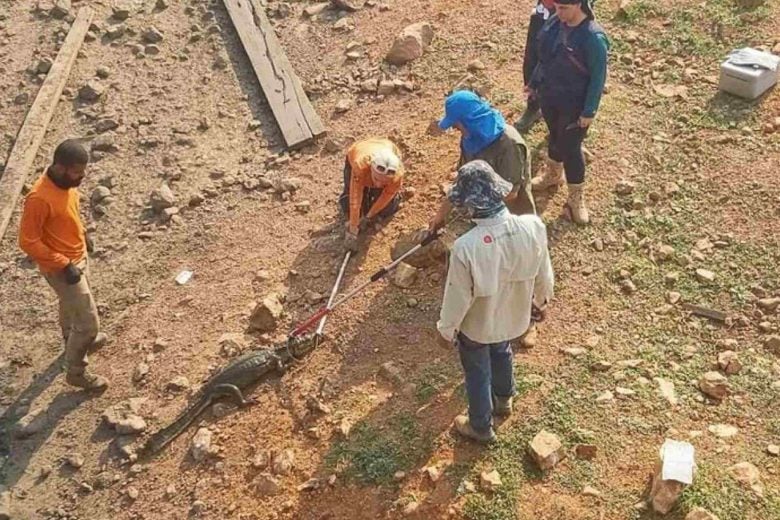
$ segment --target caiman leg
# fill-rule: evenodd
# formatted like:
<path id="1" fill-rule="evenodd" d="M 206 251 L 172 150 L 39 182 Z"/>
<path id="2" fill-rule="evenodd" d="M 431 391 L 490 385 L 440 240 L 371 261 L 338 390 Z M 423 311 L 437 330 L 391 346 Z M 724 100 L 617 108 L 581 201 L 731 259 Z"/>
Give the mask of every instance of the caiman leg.
<path id="1" fill-rule="evenodd" d="M 213 394 L 220 394 L 233 397 L 238 406 L 248 406 L 256 403 L 255 399 L 245 399 L 243 393 L 237 386 L 230 384 L 222 384 L 214 386 L 213 390 Z"/>

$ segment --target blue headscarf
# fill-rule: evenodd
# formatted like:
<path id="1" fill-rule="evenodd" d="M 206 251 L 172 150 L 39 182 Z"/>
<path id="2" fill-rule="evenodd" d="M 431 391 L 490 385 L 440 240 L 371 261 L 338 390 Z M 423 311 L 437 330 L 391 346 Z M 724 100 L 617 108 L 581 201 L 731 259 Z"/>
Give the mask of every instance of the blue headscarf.
<path id="1" fill-rule="evenodd" d="M 505 209 L 504 198 L 512 191 L 512 184 L 500 177 L 488 163 L 482 160 L 477 160 L 466 163 L 459 169 L 457 177 L 446 198 L 455 206 L 466 208 L 469 212 L 472 218 L 489 218 L 495 216 Z"/>
<path id="2" fill-rule="evenodd" d="M 439 123 L 439 127 L 444 131 L 459 123 L 466 129 L 466 133 L 461 140 L 461 146 L 464 152 L 469 155 L 474 155 L 480 152 L 495 142 L 503 134 L 506 123 L 501 113 L 490 105 L 490 103 L 473 92 L 466 90 L 460 90 L 448 96 L 445 102 L 445 116 Z"/>

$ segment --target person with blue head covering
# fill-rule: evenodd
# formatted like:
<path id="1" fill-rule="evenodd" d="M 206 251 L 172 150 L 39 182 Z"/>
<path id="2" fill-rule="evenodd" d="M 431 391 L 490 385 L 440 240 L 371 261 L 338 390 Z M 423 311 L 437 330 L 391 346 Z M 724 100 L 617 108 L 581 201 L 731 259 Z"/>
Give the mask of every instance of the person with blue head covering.
<path id="1" fill-rule="evenodd" d="M 534 214 L 514 215 L 509 212 L 505 203 L 506 196 L 514 189 L 513 185 L 498 175 L 486 161 L 476 160 L 461 166 L 454 184 L 446 196 L 452 206 L 465 209 L 476 226 L 456 240 L 451 251 L 447 278 L 438 326 L 440 345 L 447 348 L 457 347 L 464 372 L 469 414 L 455 419 L 455 428 L 461 435 L 479 442 L 491 442 L 495 437 L 492 422 L 492 415 L 511 415 L 515 390 L 511 341 L 524 335 L 530 327 L 532 308 L 544 309 L 553 296 L 554 277 L 548 250 L 545 224 Z"/>
<path id="2" fill-rule="evenodd" d="M 530 188 L 530 155 L 528 146 L 513 126 L 507 125 L 501 113 L 486 100 L 470 90 L 459 90 L 449 95 L 445 102 L 445 114 L 438 124 L 438 128 L 443 131 L 454 128 L 461 133 L 459 167 L 473 160 L 481 159 L 490 164 L 498 175 L 511 184 L 512 188 L 507 195 L 507 202 L 514 213 L 518 214 L 535 213 L 535 207 Z M 452 208 L 449 202 L 445 200 L 437 213 L 429 223 L 429 228 L 433 230 L 441 226 Z"/>
<path id="3" fill-rule="evenodd" d="M 532 180 L 533 191 L 538 191 L 568 183 L 568 199 L 566 207 L 573 221 L 578 224 L 588 224 L 589 216 L 584 199 L 585 171 L 586 167 L 583 154 L 582 143 L 599 107 L 606 79 L 609 41 L 602 27 L 596 22 L 588 0 L 555 0 L 555 13 L 543 26 L 537 38 L 538 62 L 528 88 L 529 94 L 540 99 L 542 113 L 549 131 L 548 146 L 549 164 L 543 175 Z"/>

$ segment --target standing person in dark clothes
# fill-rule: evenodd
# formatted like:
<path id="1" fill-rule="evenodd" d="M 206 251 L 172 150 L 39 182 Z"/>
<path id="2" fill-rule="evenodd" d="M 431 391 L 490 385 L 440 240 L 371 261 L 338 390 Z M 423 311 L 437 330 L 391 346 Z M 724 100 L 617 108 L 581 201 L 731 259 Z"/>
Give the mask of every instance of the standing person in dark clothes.
<path id="1" fill-rule="evenodd" d="M 557 0 L 555 4 L 556 14 L 551 17 L 540 31 L 537 42 L 539 60 L 530 85 L 530 93 L 539 95 L 542 113 L 549 130 L 548 150 L 549 162 L 543 175 L 533 179 L 532 188 L 538 191 L 563 184 L 565 176 L 569 192 L 567 208 L 573 221 L 578 224 L 588 224 L 589 216 L 584 200 L 585 166 L 582 143 L 599 107 L 606 80 L 609 42 L 604 30 L 596 21 L 587 0 Z"/>
<path id="2" fill-rule="evenodd" d="M 523 75 L 524 85 L 527 90 L 532 78 L 533 73 L 538 63 L 537 37 L 541 28 L 555 11 L 554 2 L 550 0 L 539 0 L 531 13 L 527 35 L 523 65 Z M 538 96 L 529 94 L 527 98 L 526 109 L 514 126 L 522 134 L 527 134 L 541 117 L 541 111 Z"/>

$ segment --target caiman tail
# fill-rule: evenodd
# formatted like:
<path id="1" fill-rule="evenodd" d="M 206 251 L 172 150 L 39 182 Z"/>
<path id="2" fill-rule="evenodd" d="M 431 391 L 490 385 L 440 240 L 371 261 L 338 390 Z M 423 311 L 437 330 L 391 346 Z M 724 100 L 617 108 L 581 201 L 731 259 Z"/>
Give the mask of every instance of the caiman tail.
<path id="1" fill-rule="evenodd" d="M 150 457 L 157 454 L 176 438 L 211 404 L 213 396 L 210 394 L 204 394 L 185 409 L 173 423 L 153 434 L 147 441 L 139 453 L 139 457 Z"/>

